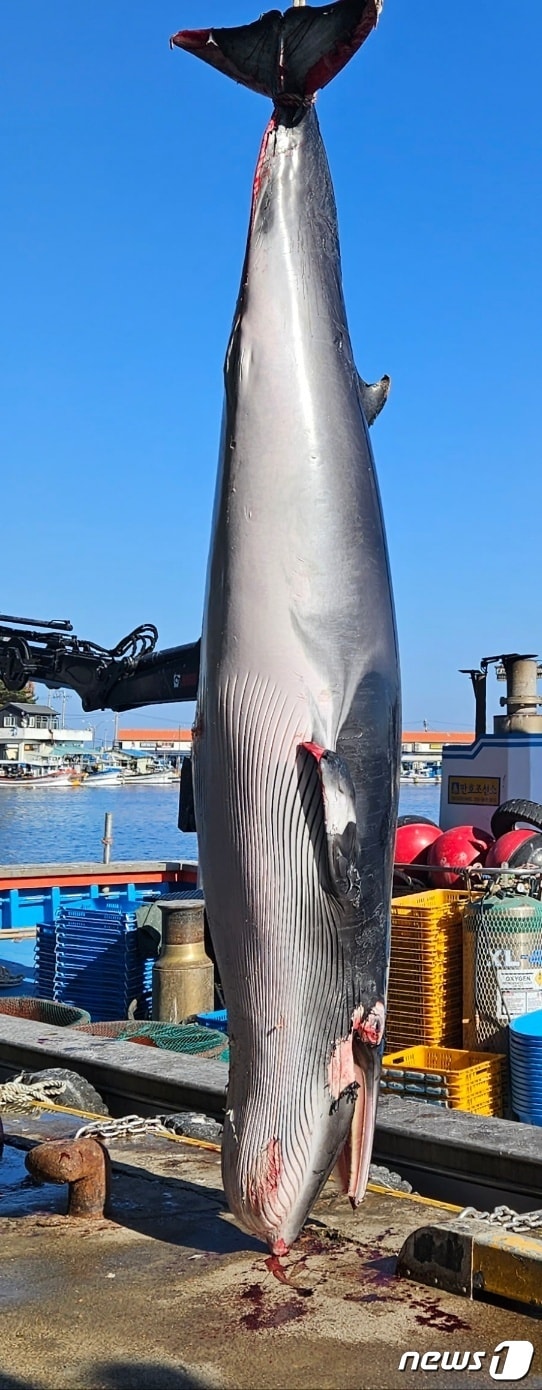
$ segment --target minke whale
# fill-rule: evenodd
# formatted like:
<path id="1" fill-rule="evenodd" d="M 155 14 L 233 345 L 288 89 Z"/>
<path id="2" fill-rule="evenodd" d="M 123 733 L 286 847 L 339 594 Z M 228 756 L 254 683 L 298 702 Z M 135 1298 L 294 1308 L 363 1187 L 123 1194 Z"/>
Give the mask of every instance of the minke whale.
<path id="1" fill-rule="evenodd" d="M 200 679 L 193 739 L 195 811 L 206 909 L 228 1010 L 231 1062 L 222 1155 L 223 1182 L 230 1208 L 245 1229 L 265 1239 L 274 1254 L 286 1254 L 334 1166 L 355 1206 L 365 1192 L 372 1145 L 385 1024 L 392 862 L 399 778 L 400 700 L 396 631 L 385 533 L 368 428 L 386 399 L 389 379 L 368 387 L 356 371 L 343 298 L 334 193 L 313 99 L 363 43 L 378 19 L 379 0 L 342 0 L 322 8 L 297 7 L 237 28 L 180 32 L 172 41 L 275 103 L 257 162 L 245 262 L 225 364 L 225 404 L 205 603 Z M 363 259 L 372 260 L 374 247 L 363 247 Z"/>

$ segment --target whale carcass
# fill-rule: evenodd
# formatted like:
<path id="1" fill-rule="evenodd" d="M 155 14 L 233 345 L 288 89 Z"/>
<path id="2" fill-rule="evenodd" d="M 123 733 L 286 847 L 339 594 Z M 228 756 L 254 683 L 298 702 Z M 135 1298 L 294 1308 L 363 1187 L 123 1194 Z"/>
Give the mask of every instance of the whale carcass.
<path id="1" fill-rule="evenodd" d="M 400 722 L 398 658 L 388 558 L 368 426 L 385 400 L 389 378 L 369 387 L 356 372 L 344 305 L 333 188 L 314 105 L 314 94 L 346 63 L 376 24 L 380 0 L 341 0 L 325 8 L 298 7 L 238 28 L 180 32 L 172 41 L 275 102 L 256 167 L 246 256 L 225 367 L 225 405 L 205 604 L 200 681 L 193 737 L 194 787 L 200 861 L 209 922 L 228 1009 L 231 1062 L 223 1147 L 223 1180 L 230 1207 L 244 1227 L 264 1238 L 276 1255 L 287 1251 L 335 1164 L 354 1205 L 364 1195 L 372 1146 L 385 1018 L 392 860 L 398 785 Z"/>

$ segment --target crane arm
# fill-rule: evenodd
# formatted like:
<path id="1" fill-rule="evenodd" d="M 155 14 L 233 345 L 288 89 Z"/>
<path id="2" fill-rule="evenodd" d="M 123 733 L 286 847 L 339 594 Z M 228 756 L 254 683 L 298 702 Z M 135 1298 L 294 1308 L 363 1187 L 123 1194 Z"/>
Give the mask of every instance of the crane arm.
<path id="1" fill-rule="evenodd" d="M 70 688 L 80 696 L 84 711 L 107 709 L 120 712 L 156 703 L 175 703 L 195 700 L 198 688 L 200 648 L 199 642 L 157 651 L 158 630 L 151 624 L 141 625 L 125 637 L 112 650 L 76 637 L 68 620 L 41 620 L 0 615 L 0 678 L 10 691 L 19 691 L 31 680 L 36 680 L 51 688 Z"/>

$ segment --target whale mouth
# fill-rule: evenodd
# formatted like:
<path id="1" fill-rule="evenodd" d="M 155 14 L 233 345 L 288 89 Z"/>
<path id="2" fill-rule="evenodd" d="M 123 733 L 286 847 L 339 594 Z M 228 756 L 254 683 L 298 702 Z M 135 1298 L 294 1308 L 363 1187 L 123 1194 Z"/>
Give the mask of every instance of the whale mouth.
<path id="1" fill-rule="evenodd" d="M 308 1211 L 331 1172 L 355 1209 L 362 1201 L 367 1187 L 378 1099 L 381 1064 L 381 1047 L 385 1018 L 384 1004 L 378 1001 L 365 1011 L 361 1005 L 353 1011 L 350 1031 L 333 1045 L 325 1074 L 312 1089 L 314 1104 L 300 1108 L 306 1124 L 296 1123 L 288 1104 L 282 1113 L 273 1107 L 254 1124 L 254 1111 L 244 1098 L 239 1110 L 227 1109 L 222 1148 L 223 1180 L 230 1207 L 244 1229 L 266 1242 L 273 1257 L 285 1256 L 298 1237 Z M 250 1109 L 251 1124 L 245 1124 Z"/>

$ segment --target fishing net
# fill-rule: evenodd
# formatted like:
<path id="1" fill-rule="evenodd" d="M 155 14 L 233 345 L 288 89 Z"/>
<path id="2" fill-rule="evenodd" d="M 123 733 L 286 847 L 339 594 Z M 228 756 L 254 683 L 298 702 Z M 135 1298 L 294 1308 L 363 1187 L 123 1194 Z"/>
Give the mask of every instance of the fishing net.
<path id="1" fill-rule="evenodd" d="M 205 1056 L 211 1060 L 229 1061 L 229 1048 L 223 1033 L 194 1023 L 178 1024 L 156 1021 L 130 1021 L 123 1021 L 81 1024 L 77 1031 L 118 1041 L 147 1041 L 161 1049 L 197 1056 Z"/>
<path id="2" fill-rule="evenodd" d="M 0 1000 L 0 1013 L 18 1017 L 37 1022 L 63 1027 L 73 1027 L 79 1024 L 86 1024 L 90 1022 L 90 1014 L 84 1009 L 44 999 L 25 997 L 12 997 Z"/>

